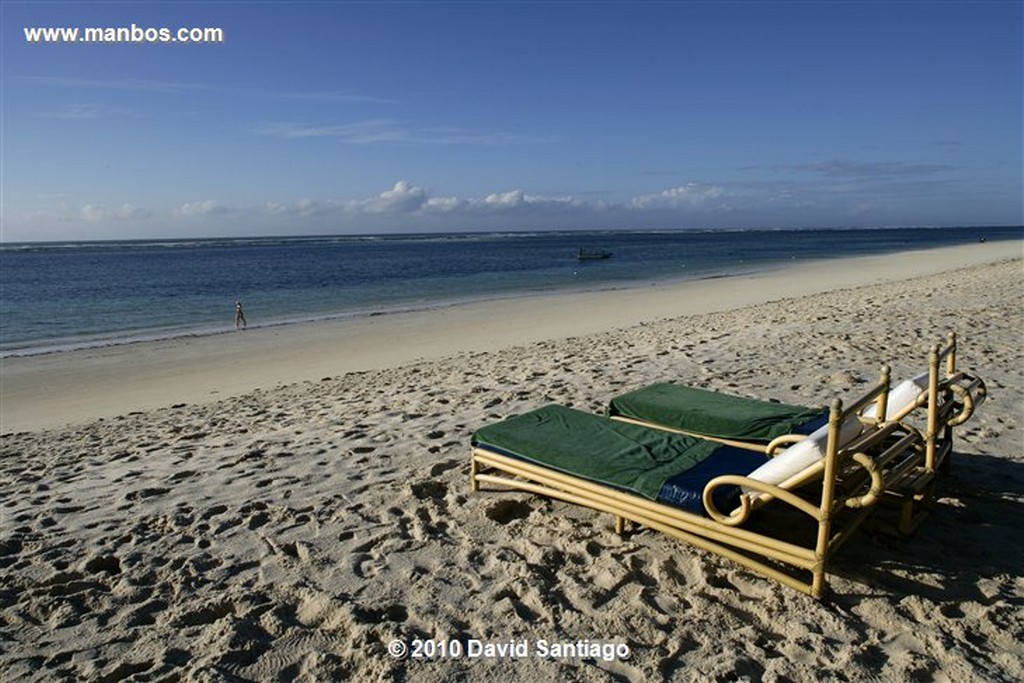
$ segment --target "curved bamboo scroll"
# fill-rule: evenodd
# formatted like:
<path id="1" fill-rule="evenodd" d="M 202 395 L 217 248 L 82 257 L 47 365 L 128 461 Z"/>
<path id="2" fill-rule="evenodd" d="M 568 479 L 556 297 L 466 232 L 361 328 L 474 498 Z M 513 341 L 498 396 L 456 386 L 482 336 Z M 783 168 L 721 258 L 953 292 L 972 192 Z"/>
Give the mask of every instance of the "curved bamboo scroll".
<path id="1" fill-rule="evenodd" d="M 780 447 L 794 444 L 807 438 L 807 435 L 803 434 L 786 434 L 775 438 L 765 447 L 765 454 L 770 457 L 775 457 L 775 453 Z"/>
<path id="2" fill-rule="evenodd" d="M 721 475 L 708 482 L 703 492 L 703 502 L 709 516 L 716 521 L 727 526 L 738 526 L 747 521 L 754 508 L 750 495 L 746 493 L 740 496 L 740 506 L 727 515 L 721 512 L 716 506 L 712 497 L 715 489 L 727 485 L 739 486 L 772 496 L 793 506 L 817 520 L 819 516 L 819 507 L 803 499 L 786 489 L 741 475 Z"/>
<path id="3" fill-rule="evenodd" d="M 975 409 L 987 398 L 987 388 L 983 380 L 977 377 L 969 378 L 962 373 L 956 379 L 971 379 L 970 383 L 966 386 L 956 383 L 950 383 L 948 389 L 962 401 L 963 407 L 958 413 L 950 417 L 946 422 L 947 426 L 952 427 L 960 425 L 967 421 L 973 414 Z"/>
<path id="4" fill-rule="evenodd" d="M 868 472 L 871 480 L 871 484 L 869 490 L 864 494 L 855 498 L 850 498 L 845 501 L 845 505 L 850 508 L 857 509 L 868 507 L 874 504 L 885 488 L 885 485 L 881 471 L 872 458 L 863 452 L 857 452 L 852 456 L 851 460 L 859 465 Z"/>

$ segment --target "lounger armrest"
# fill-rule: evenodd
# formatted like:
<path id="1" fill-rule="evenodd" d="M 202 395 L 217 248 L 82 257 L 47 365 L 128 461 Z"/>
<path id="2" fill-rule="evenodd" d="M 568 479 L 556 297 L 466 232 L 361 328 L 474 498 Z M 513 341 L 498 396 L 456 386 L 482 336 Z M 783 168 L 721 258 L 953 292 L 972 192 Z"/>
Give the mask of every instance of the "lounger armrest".
<path id="1" fill-rule="evenodd" d="M 815 519 L 819 518 L 819 508 L 786 489 L 741 475 L 722 475 L 709 481 L 703 492 L 703 502 L 708 515 L 717 522 L 729 526 L 739 526 L 746 522 L 756 507 L 754 499 L 766 496 L 784 501 Z M 740 505 L 728 515 L 721 512 L 714 503 L 713 493 L 719 486 L 738 486 L 748 490 L 740 496 Z M 750 491 L 758 492 L 752 495 Z"/>
<path id="2" fill-rule="evenodd" d="M 894 482 L 903 476 L 907 468 L 919 462 L 919 456 L 906 457 L 909 450 L 919 450 L 925 438 L 918 429 L 890 421 L 884 425 L 877 431 L 862 438 L 850 447 L 843 457 L 863 469 L 869 478 L 870 484 L 866 492 L 857 496 L 849 495 L 842 504 L 850 508 L 863 508 L 873 505 L 884 491 L 890 488 Z M 895 438 L 883 451 L 877 452 L 883 440 Z"/>
<path id="3" fill-rule="evenodd" d="M 788 446 L 807 438 L 807 434 L 787 434 L 774 438 L 765 448 L 765 454 L 769 457 L 775 457 L 777 449 L 778 451 L 781 446 Z"/>
<path id="4" fill-rule="evenodd" d="M 987 397 L 987 388 L 983 380 L 979 377 L 960 372 L 942 383 L 963 402 L 963 407 L 959 412 L 948 419 L 946 424 L 951 427 L 960 425 L 967 421 L 973 414 L 975 408 L 983 403 Z"/>
<path id="5" fill-rule="evenodd" d="M 863 495 L 844 500 L 846 507 L 856 509 L 868 507 L 874 504 L 885 488 L 882 472 L 873 458 L 862 452 L 856 452 L 850 459 L 865 469 L 870 477 L 871 483 L 868 491 Z"/>

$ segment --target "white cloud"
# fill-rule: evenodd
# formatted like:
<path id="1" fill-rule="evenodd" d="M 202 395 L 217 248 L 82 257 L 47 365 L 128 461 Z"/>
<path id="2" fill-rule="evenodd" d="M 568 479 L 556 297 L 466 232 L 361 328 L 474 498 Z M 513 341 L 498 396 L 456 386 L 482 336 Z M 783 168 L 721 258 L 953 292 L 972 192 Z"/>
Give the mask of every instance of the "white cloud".
<path id="1" fill-rule="evenodd" d="M 582 208 L 586 206 L 585 202 L 570 196 L 556 197 L 528 194 L 520 190 L 514 190 L 501 193 L 493 193 L 485 197 L 482 202 L 476 202 L 476 206 L 482 206 L 493 209 L 516 210 L 542 208 L 569 208 L 573 207 Z"/>
<path id="2" fill-rule="evenodd" d="M 427 190 L 406 181 L 398 181 L 391 189 L 383 192 L 377 196 L 357 203 L 356 207 L 365 212 L 374 214 L 391 213 L 410 213 L 420 210 L 428 201 Z"/>
<path id="3" fill-rule="evenodd" d="M 176 214 L 187 217 L 200 217 L 222 215 L 229 212 L 229 209 L 216 200 L 209 199 L 204 201 L 190 202 L 181 205 L 176 211 Z"/>
<path id="4" fill-rule="evenodd" d="M 398 181 L 389 189 L 368 198 L 337 200 L 339 199 L 319 200 L 304 198 L 291 203 L 268 202 L 256 208 L 257 212 L 268 215 L 304 218 L 309 218 L 326 216 L 340 218 L 347 216 L 399 215 L 419 212 L 427 208 L 440 211 L 454 209 L 461 205 L 463 201 L 453 198 L 431 199 L 426 189 L 407 181 Z"/>
<path id="5" fill-rule="evenodd" d="M 273 202 L 267 202 L 253 210 L 257 214 L 297 218 L 309 218 L 328 215 L 344 211 L 344 207 L 333 201 L 320 201 L 309 198 L 303 198 L 288 204 Z"/>
<path id="6" fill-rule="evenodd" d="M 456 127 L 427 127 L 412 125 L 391 119 L 377 118 L 345 123 L 312 124 L 283 121 L 263 123 L 252 128 L 256 134 L 287 139 L 330 138 L 349 144 L 402 143 L 424 145 L 474 145 L 493 146 L 551 142 L 551 139 L 535 137 L 500 131 L 492 132 L 479 132 Z"/>
<path id="7" fill-rule="evenodd" d="M 37 197 L 35 205 L 11 209 L 5 216 L 4 240 L 38 239 L 42 236 L 115 237 L 281 234 L 309 234 L 437 231 L 649 228 L 668 229 L 731 227 L 760 227 L 900 223 L 899 199 L 914 188 L 905 182 L 887 193 L 849 190 L 838 180 L 819 179 L 811 183 L 783 180 L 720 183 L 692 182 L 620 199 L 583 199 L 570 195 L 549 195 L 515 188 L 472 195 L 435 195 L 430 188 L 402 179 L 380 192 L 359 197 L 312 197 L 229 206 L 216 199 L 193 199 L 175 206 L 152 210 L 126 203 L 116 207 L 99 203 L 69 204 L 65 195 L 56 194 Z M 843 174 L 867 170 L 842 168 Z M 885 168 L 881 170 L 893 173 L 902 169 Z"/>
<path id="8" fill-rule="evenodd" d="M 454 197 L 430 197 L 423 206 L 424 210 L 430 212 L 446 213 L 455 212 L 464 209 L 470 205 L 470 201 Z"/>
<path id="9" fill-rule="evenodd" d="M 95 223 L 107 221 L 146 220 L 153 214 L 149 211 L 126 203 L 119 207 L 113 208 L 90 204 L 82 206 L 77 216 L 80 220 L 91 223 Z"/>
<path id="10" fill-rule="evenodd" d="M 325 212 L 326 208 L 316 201 L 310 198 L 302 198 L 295 203 L 295 209 L 300 216 L 311 216 L 323 214 Z"/>
<path id="11" fill-rule="evenodd" d="M 388 190 L 367 198 L 323 200 L 303 199 L 289 204 L 268 202 L 256 209 L 264 215 L 300 217 L 331 216 L 341 219 L 346 218 L 396 216 L 421 216 L 477 217 L 501 215 L 515 216 L 521 213 L 560 209 L 587 210 L 588 205 L 575 197 L 555 197 L 532 194 L 519 190 L 492 193 L 483 197 L 433 197 L 428 189 L 405 180 L 399 180 Z"/>
<path id="12" fill-rule="evenodd" d="M 263 124 L 255 129 L 258 134 L 289 139 L 318 138 L 334 138 L 346 143 L 357 144 L 368 144 L 386 142 L 402 142 L 411 140 L 410 133 L 394 122 L 386 119 L 372 119 L 352 123 L 315 125 L 290 122 L 278 122 Z"/>
<path id="13" fill-rule="evenodd" d="M 135 115 L 134 111 L 127 108 L 103 104 L 87 103 L 75 103 L 71 104 L 65 104 L 55 110 L 40 114 L 45 118 L 68 120 L 94 120 L 112 117 L 127 117 Z"/>
<path id="14" fill-rule="evenodd" d="M 524 193 L 520 190 L 516 190 L 507 192 L 490 194 L 484 200 L 484 204 L 491 206 L 508 207 L 519 206 L 527 202 Z"/>
<path id="15" fill-rule="evenodd" d="M 710 201 L 723 197 L 726 193 L 725 189 L 719 186 L 691 182 L 684 185 L 665 190 L 659 193 L 639 196 L 632 199 L 629 205 L 637 209 L 656 209 L 691 207 L 703 205 Z"/>

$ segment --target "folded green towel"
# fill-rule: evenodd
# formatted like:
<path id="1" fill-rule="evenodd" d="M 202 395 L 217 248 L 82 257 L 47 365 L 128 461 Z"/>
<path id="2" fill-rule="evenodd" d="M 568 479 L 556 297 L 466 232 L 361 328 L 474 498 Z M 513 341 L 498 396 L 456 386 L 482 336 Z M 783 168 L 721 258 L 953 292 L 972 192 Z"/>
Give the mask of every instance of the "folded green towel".
<path id="1" fill-rule="evenodd" d="M 796 432 L 803 426 L 827 418 L 828 409 L 817 409 L 733 396 L 718 392 L 666 383 L 649 386 L 614 398 L 609 405 L 609 415 L 626 417 L 686 431 L 714 437 L 766 443 L 779 436 Z"/>
<path id="2" fill-rule="evenodd" d="M 621 422 L 557 405 L 550 405 L 480 429 L 473 435 L 473 444 L 500 453 L 516 457 L 569 474 L 637 493 L 655 501 L 666 479 L 689 469 L 707 459 L 721 444 Z"/>

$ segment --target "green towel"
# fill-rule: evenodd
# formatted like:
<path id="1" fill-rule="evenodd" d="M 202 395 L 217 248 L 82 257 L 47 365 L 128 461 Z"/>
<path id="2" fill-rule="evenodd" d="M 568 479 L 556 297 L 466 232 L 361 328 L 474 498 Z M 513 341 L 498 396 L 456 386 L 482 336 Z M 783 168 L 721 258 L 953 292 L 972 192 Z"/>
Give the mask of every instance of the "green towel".
<path id="1" fill-rule="evenodd" d="M 550 405 L 480 429 L 473 436 L 474 445 L 519 458 L 563 472 L 639 494 L 655 501 L 666 479 L 689 469 L 709 457 L 721 444 L 621 422 L 557 405 Z"/>
<path id="2" fill-rule="evenodd" d="M 827 414 L 827 410 L 803 407 L 739 397 L 712 391 L 672 384 L 664 383 L 649 386 L 613 399 L 609 406 L 609 415 L 626 417 L 709 436 L 766 443 L 779 436 L 792 433 L 799 427 Z"/>

